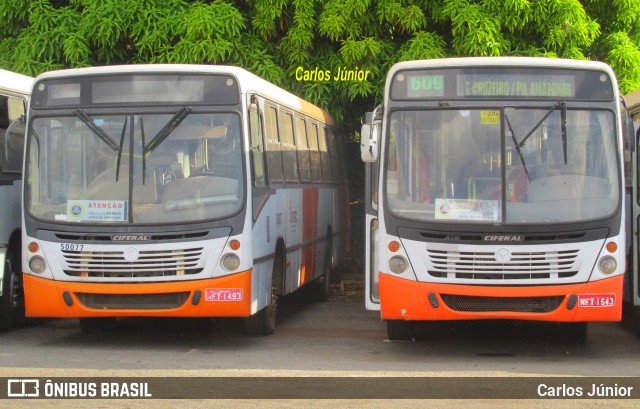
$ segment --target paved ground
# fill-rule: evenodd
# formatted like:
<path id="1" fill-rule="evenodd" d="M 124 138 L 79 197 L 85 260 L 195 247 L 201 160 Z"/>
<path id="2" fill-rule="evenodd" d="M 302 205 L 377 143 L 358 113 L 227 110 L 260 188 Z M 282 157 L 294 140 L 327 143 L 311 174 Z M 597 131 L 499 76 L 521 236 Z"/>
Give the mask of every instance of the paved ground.
<path id="1" fill-rule="evenodd" d="M 244 336 L 240 320 L 122 319 L 112 331 L 95 334 L 82 334 L 76 320 L 39 320 L 0 336 L 0 377 L 107 377 L 111 376 L 147 378 L 161 376 L 194 377 L 293 377 L 323 376 L 460 377 L 529 377 L 568 376 L 570 380 L 580 376 L 640 376 L 640 341 L 629 322 L 591 324 L 587 345 L 569 346 L 558 342 L 554 326 L 537 323 L 490 322 L 431 323 L 418 327 L 416 342 L 387 342 L 385 326 L 375 313 L 366 311 L 357 292 L 346 288 L 342 294 L 337 290 L 331 302 L 313 303 L 304 300 L 304 293 L 285 300 L 275 335 L 267 337 Z M 55 404 L 59 407 L 151 407 L 155 408 L 196 407 L 353 407 L 422 407 L 426 402 L 375 400 L 310 400 L 138 401 L 41 401 L 36 406 Z M 602 407 L 603 402 L 589 401 L 509 400 L 437 401 L 427 401 L 429 408 L 466 406 L 480 408 L 509 407 Z M 34 401 L 1 401 L 0 407 L 34 407 Z M 465 390 L 473 380 L 463 379 L 451 386 L 453 392 Z M 633 401 L 605 401 L 606 407 L 632 407 Z"/>

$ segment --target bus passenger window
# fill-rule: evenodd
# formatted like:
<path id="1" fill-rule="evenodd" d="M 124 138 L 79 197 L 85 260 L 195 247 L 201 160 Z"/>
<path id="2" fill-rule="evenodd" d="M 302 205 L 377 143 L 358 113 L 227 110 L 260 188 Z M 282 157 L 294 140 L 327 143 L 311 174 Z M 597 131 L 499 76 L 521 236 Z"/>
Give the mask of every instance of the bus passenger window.
<path id="1" fill-rule="evenodd" d="M 270 182 L 283 182 L 282 146 L 280 140 L 278 129 L 277 114 L 276 108 L 272 106 L 267 106 L 265 112 L 265 129 L 267 145 L 267 165 Z"/>
<path id="2" fill-rule="evenodd" d="M 261 118 L 257 110 L 250 110 L 249 117 L 249 126 L 251 146 L 251 156 L 253 176 L 254 186 L 258 188 L 266 186 L 264 156 L 264 151 Z"/>
<path id="3" fill-rule="evenodd" d="M 20 98 L 0 96 L 0 169 L 4 172 L 20 173 L 22 169 L 22 165 L 24 136 L 24 101 Z"/>

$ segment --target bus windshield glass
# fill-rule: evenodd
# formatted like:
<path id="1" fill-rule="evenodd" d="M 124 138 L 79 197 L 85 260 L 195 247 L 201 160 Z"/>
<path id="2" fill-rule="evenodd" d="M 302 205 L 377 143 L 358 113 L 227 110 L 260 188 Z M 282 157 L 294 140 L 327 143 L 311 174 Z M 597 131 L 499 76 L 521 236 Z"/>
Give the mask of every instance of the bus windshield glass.
<path id="1" fill-rule="evenodd" d="M 78 109 L 73 116 L 40 116 L 34 119 L 30 129 L 25 208 L 35 217 L 54 222 L 83 223 L 143 224 L 179 223 L 228 217 L 239 210 L 243 202 L 243 194 L 240 126 L 239 115 L 230 113 L 192 113 L 189 106 L 173 112 L 150 114 L 97 114 Z"/>
<path id="2" fill-rule="evenodd" d="M 391 212 L 404 218 L 437 222 L 478 223 L 558 223 L 598 219 L 611 215 L 619 205 L 620 195 L 613 111 L 605 110 L 572 108 L 570 104 L 559 101 L 544 107 L 479 108 L 469 109 L 397 110 L 391 112 L 385 176 L 385 195 Z"/>

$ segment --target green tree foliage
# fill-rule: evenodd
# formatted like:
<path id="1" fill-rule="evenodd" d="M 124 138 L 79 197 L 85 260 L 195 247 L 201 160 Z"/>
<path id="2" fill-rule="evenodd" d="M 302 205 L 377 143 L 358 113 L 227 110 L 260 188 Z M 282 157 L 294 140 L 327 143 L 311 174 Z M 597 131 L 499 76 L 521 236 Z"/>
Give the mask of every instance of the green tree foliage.
<path id="1" fill-rule="evenodd" d="M 96 65 L 138 63 L 190 63 L 239 65 L 331 111 L 339 121 L 354 130 L 364 112 L 380 101 L 386 73 L 393 63 L 404 60 L 464 56 L 540 56 L 600 60 L 608 62 L 615 69 L 623 94 L 640 87 L 640 0 L 271 0 L 0 0 L 0 15 L 4 23 L 0 29 L 0 67 L 34 76 L 46 70 Z M 341 68 L 369 71 L 368 81 L 299 80 L 300 70 L 316 69 L 336 71 Z"/>

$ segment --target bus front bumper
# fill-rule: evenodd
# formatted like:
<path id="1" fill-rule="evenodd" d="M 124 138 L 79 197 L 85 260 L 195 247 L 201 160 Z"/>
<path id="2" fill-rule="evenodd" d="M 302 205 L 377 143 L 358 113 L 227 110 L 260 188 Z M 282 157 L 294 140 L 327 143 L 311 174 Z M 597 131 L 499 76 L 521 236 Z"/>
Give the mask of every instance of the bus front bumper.
<path id="1" fill-rule="evenodd" d="M 224 277 L 200 280 L 153 283 L 84 283 L 49 280 L 24 273 L 25 308 L 27 317 L 73 318 L 130 316 L 167 317 L 246 317 L 250 315 L 251 305 L 251 281 L 252 269 Z"/>
<path id="2" fill-rule="evenodd" d="M 496 319 L 532 320 L 565 322 L 584 321 L 620 321 L 622 313 L 622 299 L 623 274 L 605 280 L 569 285 L 504 286 L 456 285 L 411 281 L 380 273 L 379 283 L 381 306 L 381 319 L 386 320 L 451 320 Z"/>

